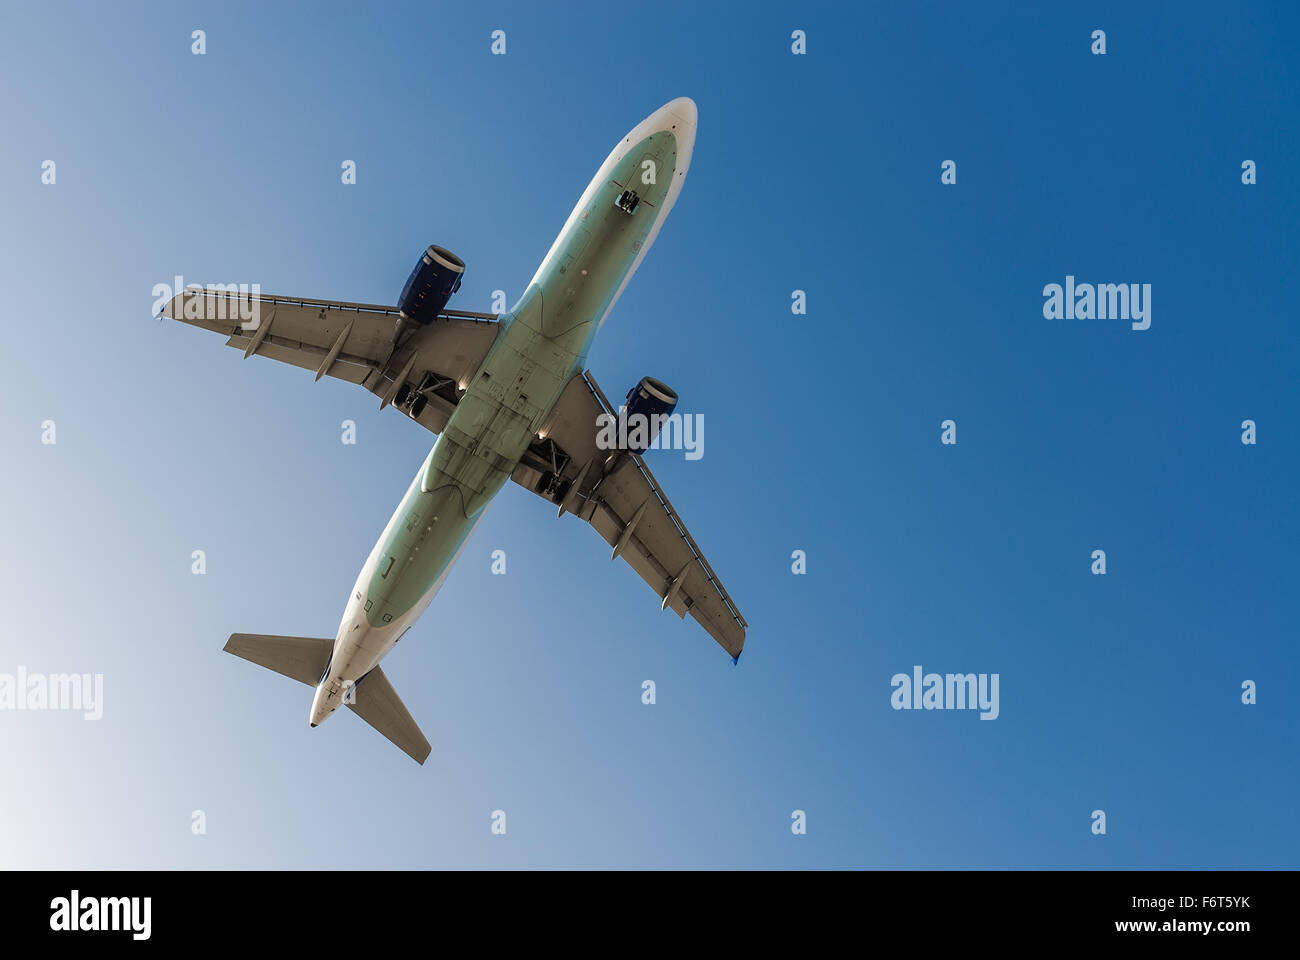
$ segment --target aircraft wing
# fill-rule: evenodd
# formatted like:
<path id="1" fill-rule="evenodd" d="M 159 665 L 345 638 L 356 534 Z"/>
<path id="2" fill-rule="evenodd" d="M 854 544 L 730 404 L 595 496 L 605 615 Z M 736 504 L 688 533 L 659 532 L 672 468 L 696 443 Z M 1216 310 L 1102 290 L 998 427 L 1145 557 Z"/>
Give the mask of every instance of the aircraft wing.
<path id="1" fill-rule="evenodd" d="M 559 515 L 569 511 L 587 521 L 613 549 L 613 557 L 622 557 L 661 598 L 661 609 L 671 609 L 683 619 L 688 612 L 733 658 L 738 658 L 744 647 L 747 624 L 642 458 L 634 452 L 600 450 L 596 444 L 599 414 L 615 412 L 588 371 L 572 378 L 544 427 L 545 438 L 531 445 L 511 479 L 557 505 Z"/>
<path id="2" fill-rule="evenodd" d="M 255 354 L 313 371 L 318 381 L 323 375 L 362 385 L 381 399 L 381 408 L 392 404 L 434 433 L 441 433 L 459 398 L 458 384 L 467 383 L 478 369 L 500 330 L 495 315 L 446 310 L 427 326 L 412 325 L 395 348 L 392 337 L 398 318 L 397 307 L 193 289 L 179 292 L 163 309 L 163 315 L 228 337 L 226 345 L 243 350 L 246 358 Z"/>

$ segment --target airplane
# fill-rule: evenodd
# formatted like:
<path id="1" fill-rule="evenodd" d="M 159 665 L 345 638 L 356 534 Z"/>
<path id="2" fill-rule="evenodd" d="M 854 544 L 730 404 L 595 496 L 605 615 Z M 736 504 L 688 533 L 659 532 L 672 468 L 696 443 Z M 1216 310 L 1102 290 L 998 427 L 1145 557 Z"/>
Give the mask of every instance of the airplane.
<path id="1" fill-rule="evenodd" d="M 360 571 L 333 639 L 232 633 L 223 650 L 316 688 L 308 720 L 316 728 L 344 704 L 421 765 L 432 748 L 378 664 L 432 602 L 490 502 L 510 479 L 588 524 L 657 592 L 661 609 L 692 617 L 737 661 L 744 647 L 747 624 L 642 457 L 677 401 L 677 393 L 656 378 L 643 377 L 627 394 L 623 412 L 630 423 L 639 412 L 652 430 L 634 431 L 612 447 L 599 435 L 600 418 L 617 414 L 584 363 L 597 332 L 647 253 L 681 191 L 692 156 L 698 121 L 697 104 L 682 96 L 643 119 L 615 146 L 589 183 L 518 302 L 504 316 L 445 308 L 466 271 L 464 261 L 442 246 L 429 245 L 408 277 L 395 307 L 265 295 L 245 290 L 190 287 L 175 294 L 161 314 L 228 337 L 226 345 L 314 372 L 316 382 L 327 376 L 360 385 L 438 437 Z"/>

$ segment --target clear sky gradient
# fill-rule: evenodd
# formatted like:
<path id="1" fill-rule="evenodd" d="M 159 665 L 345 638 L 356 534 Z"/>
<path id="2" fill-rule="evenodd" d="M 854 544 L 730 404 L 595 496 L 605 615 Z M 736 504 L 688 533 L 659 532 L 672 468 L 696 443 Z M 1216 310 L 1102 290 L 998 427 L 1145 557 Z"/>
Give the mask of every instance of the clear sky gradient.
<path id="1" fill-rule="evenodd" d="M 0 379 L 5 607 L 0 669 L 104 674 L 104 716 L 0 710 L 0 865 L 118 867 L 1237 867 L 1297 865 L 1297 734 L 1297 254 L 1300 63 L 1295 4 L 928 5 L 714 4 L 24 4 L 7 6 L 0 42 L 0 197 L 5 373 Z M 221 652 L 230 632 L 333 636 L 352 581 L 434 438 L 360 389 L 225 348 L 220 337 L 150 316 L 155 283 L 256 281 L 268 293 L 391 304 L 426 243 L 444 244 L 469 264 L 455 307 L 486 311 L 499 288 L 513 304 L 604 155 L 645 114 L 683 94 L 699 103 L 700 128 L 688 182 L 661 235 L 598 337 L 588 365 L 611 397 L 647 374 L 665 380 L 706 423 L 704 458 L 652 452 L 651 465 L 751 625 L 738 667 L 693 621 L 679 622 L 592 530 L 511 484 L 501 493 L 430 609 L 383 666 L 434 747 L 421 768 L 352 715 L 309 730 L 310 689 Z M 1000 674 L 1000 715 L 891 709 L 891 676 L 924 670 Z M 1078 281 L 1152 284 L 1152 323 L 1043 319 L 1043 286 Z M 492 30 L 506 30 L 507 55 L 490 55 Z M 807 316 L 791 314 L 792 290 L 807 291 Z M 943 420 L 957 421 L 957 445 L 940 445 Z M 792 30 L 807 31 L 807 55 L 791 55 Z M 1092 30 L 1106 30 L 1107 54 L 1090 54 Z M 1241 444 L 1242 420 L 1257 422 L 1258 444 Z M 1090 574 L 1093 550 L 1106 550 L 1107 575 Z M 792 551 L 807 551 L 807 575 L 791 574 Z M 940 184 L 942 161 L 956 161 L 957 184 Z M 1242 161 L 1256 161 L 1258 184 L 1241 184 Z M 191 54 L 192 30 L 206 30 L 206 55 Z M 807 811 L 807 835 L 791 833 L 793 810 Z M 507 551 L 507 575 L 490 573 L 495 549 Z M 340 183 L 342 161 L 356 161 L 357 184 Z"/>

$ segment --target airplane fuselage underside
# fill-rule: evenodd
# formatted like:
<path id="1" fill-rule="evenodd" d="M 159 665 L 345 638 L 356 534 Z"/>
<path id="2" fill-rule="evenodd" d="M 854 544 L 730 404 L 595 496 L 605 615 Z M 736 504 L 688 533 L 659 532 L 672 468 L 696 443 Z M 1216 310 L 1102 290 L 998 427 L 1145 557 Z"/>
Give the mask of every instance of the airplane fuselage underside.
<path id="1" fill-rule="evenodd" d="M 653 241 L 681 186 L 690 157 L 677 156 L 682 141 L 690 151 L 694 133 L 668 105 L 639 124 L 613 151 L 592 180 L 521 298 L 500 321 L 500 332 L 477 373 L 465 384 L 455 409 L 362 568 L 346 606 L 326 673 L 317 689 L 309 720 L 315 726 L 338 708 L 350 687 L 376 666 L 432 601 L 474 528 L 540 430 L 571 378 L 581 372 L 596 332 Z"/>

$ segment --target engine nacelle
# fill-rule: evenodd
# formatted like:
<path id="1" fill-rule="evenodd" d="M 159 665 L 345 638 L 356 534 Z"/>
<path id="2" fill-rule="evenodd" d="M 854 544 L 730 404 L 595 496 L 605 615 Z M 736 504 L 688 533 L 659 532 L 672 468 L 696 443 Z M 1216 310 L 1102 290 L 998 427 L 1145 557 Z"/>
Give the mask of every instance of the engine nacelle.
<path id="1" fill-rule="evenodd" d="M 651 377 L 644 377 L 628 392 L 621 416 L 625 418 L 626 428 L 624 449 L 631 450 L 639 454 L 648 449 L 661 430 L 668 416 L 672 414 L 678 402 L 678 395 L 663 382 Z"/>
<path id="2" fill-rule="evenodd" d="M 442 247 L 430 245 L 412 271 L 402 291 L 397 305 L 403 319 L 423 325 L 431 323 L 443 309 L 451 296 L 460 286 L 466 265 L 454 254 Z"/>

